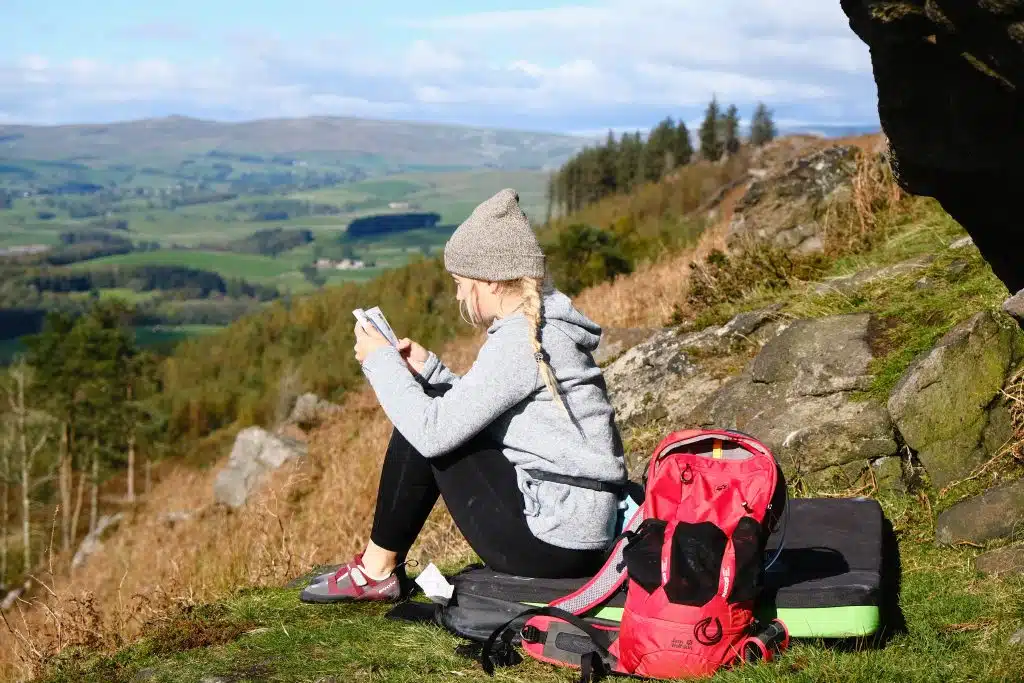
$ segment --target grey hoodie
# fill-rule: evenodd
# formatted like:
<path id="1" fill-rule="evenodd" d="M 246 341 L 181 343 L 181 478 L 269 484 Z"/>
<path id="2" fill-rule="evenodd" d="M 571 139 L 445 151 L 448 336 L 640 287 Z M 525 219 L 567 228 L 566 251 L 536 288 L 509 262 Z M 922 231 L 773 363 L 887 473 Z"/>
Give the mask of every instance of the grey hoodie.
<path id="1" fill-rule="evenodd" d="M 538 539 L 565 548 L 586 549 L 605 548 L 613 538 L 618 502 L 614 494 L 533 479 L 525 470 L 536 470 L 607 481 L 622 481 L 626 477 L 622 445 L 602 375 L 591 355 L 600 340 L 601 328 L 575 308 L 568 297 L 556 290 L 544 295 L 544 319 L 540 338 L 572 420 L 560 409 L 543 383 L 530 341 L 529 323 L 521 312 L 496 320 L 487 331 L 488 336 L 469 372 L 460 377 L 444 366 L 431 352 L 421 375 L 428 383 L 451 383 L 454 387 L 441 397 L 427 397 L 396 349 L 388 345 L 375 350 L 363 361 L 363 370 L 382 407 L 398 431 L 426 458 L 448 453 L 482 431 L 502 445 L 504 454 L 516 468 L 528 526 Z"/>

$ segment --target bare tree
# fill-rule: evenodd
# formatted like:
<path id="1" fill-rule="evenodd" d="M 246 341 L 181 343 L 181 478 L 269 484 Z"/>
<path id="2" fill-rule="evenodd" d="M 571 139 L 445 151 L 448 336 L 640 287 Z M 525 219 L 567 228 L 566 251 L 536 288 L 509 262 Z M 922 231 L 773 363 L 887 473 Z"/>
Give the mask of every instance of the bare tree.
<path id="1" fill-rule="evenodd" d="M 94 447 L 92 462 L 91 490 L 90 501 L 90 511 L 89 532 L 92 533 L 96 528 L 98 520 L 98 502 L 99 480 L 99 448 L 97 443 Z"/>
<path id="2" fill-rule="evenodd" d="M 127 487 L 126 498 L 129 503 L 135 503 L 135 440 L 136 436 L 135 431 L 135 420 L 131 420 L 128 426 L 127 447 Z M 133 395 L 132 388 L 130 384 L 127 389 L 128 403 L 131 404 Z"/>
<path id="3" fill-rule="evenodd" d="M 31 552 L 31 523 L 30 516 L 31 508 L 32 468 L 36 457 L 47 441 L 47 433 L 43 431 L 35 445 L 29 449 L 29 425 L 28 420 L 29 412 L 25 397 L 25 389 L 30 379 L 27 364 L 23 360 L 8 372 L 14 383 L 14 387 L 8 387 L 8 399 L 14 419 L 16 436 L 20 457 L 22 510 L 23 562 L 25 575 L 30 573 L 32 567 Z"/>
<path id="4" fill-rule="evenodd" d="M 0 458 L 2 458 L 2 478 L 0 496 L 0 504 L 2 508 L 0 512 L 0 584 L 2 584 L 8 572 L 9 552 L 9 536 L 8 532 L 10 517 L 9 501 L 11 478 L 11 465 L 13 442 L 9 423 L 5 421 L 3 439 L 0 450 Z"/>
<path id="5" fill-rule="evenodd" d="M 61 434 L 59 458 L 59 484 L 61 515 L 61 540 L 62 550 L 66 552 L 70 550 L 73 541 L 71 529 L 72 493 L 73 483 L 71 431 L 69 422 L 64 421 L 61 425 Z"/>

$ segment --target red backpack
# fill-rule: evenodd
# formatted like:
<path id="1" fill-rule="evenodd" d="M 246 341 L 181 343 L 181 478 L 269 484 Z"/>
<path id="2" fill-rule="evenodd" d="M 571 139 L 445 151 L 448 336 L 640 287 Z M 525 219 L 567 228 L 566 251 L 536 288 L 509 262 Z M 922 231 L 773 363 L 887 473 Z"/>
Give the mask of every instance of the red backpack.
<path id="1" fill-rule="evenodd" d="M 769 659 L 788 646 L 788 634 L 780 621 L 760 625 L 754 618 L 754 603 L 760 592 L 766 542 L 781 517 L 786 498 L 784 476 L 769 448 L 752 437 L 728 430 L 683 430 L 670 434 L 656 447 L 644 478 L 645 498 L 598 574 L 579 590 L 546 606 L 526 611 L 495 632 L 482 649 L 481 664 L 491 674 L 496 661 L 508 661 L 512 645 L 517 641 L 528 655 L 549 663 L 580 668 L 582 681 L 591 681 L 602 673 L 625 674 L 657 679 L 705 677 L 737 662 Z M 584 617 L 614 595 L 628 581 L 626 600 L 619 625 Z M 521 630 L 512 626 L 529 617 Z"/>

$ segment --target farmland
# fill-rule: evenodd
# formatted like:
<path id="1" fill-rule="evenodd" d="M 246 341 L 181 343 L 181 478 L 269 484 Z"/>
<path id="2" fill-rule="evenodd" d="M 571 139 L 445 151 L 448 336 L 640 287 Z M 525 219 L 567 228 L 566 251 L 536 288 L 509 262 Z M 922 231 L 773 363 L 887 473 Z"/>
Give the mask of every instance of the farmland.
<path id="1" fill-rule="evenodd" d="M 301 294 L 348 281 L 360 282 L 440 249 L 452 231 L 483 199 L 508 186 L 519 190 L 523 208 L 536 223 L 546 219 L 548 171 L 585 142 L 570 137 L 421 128 L 411 137 L 401 126 L 388 128 L 396 138 L 349 139 L 350 149 L 336 149 L 336 140 L 317 139 L 317 126 L 307 123 L 270 122 L 241 128 L 171 118 L 140 128 L 129 122 L 98 129 L 78 126 L 80 136 L 60 130 L 0 126 L 0 318 L 3 357 L 16 350 L 15 337 L 37 328 L 45 311 L 77 311 L 94 299 L 119 298 L 136 309 L 145 329 L 162 324 L 161 342 L 226 323 L 278 297 Z M 274 130 L 302 145 L 294 126 L 306 130 L 307 149 L 281 150 Z M 348 234 L 352 221 L 381 225 Z M 95 146 L 105 135 L 114 146 Z M 383 227 L 388 219 L 402 228 Z M 433 142 L 419 134 L 437 134 Z M 399 150 L 403 138 L 412 147 Z"/>

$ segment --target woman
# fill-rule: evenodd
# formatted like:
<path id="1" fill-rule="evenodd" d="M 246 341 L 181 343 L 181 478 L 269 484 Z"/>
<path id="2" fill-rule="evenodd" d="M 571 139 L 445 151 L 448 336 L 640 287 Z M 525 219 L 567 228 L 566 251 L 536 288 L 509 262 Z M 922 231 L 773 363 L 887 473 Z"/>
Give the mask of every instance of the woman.
<path id="1" fill-rule="evenodd" d="M 475 326 L 487 325 L 487 337 L 472 368 L 461 377 L 448 370 L 434 354 L 405 338 L 396 349 L 375 331 L 356 326 L 356 356 L 394 428 L 383 466 L 370 541 L 365 550 L 335 572 L 318 578 L 301 595 L 305 601 L 394 600 L 403 597 L 411 587 L 403 569 L 404 559 L 440 494 L 471 548 L 495 571 L 530 577 L 583 577 L 598 570 L 614 534 L 618 503 L 615 488 L 626 480 L 622 445 L 600 370 L 592 358 L 602 329 L 574 308 L 567 296 L 544 284 L 545 259 L 515 191 L 506 189 L 481 204 L 454 233 L 445 247 L 445 266 L 456 283 L 460 312 Z"/>

